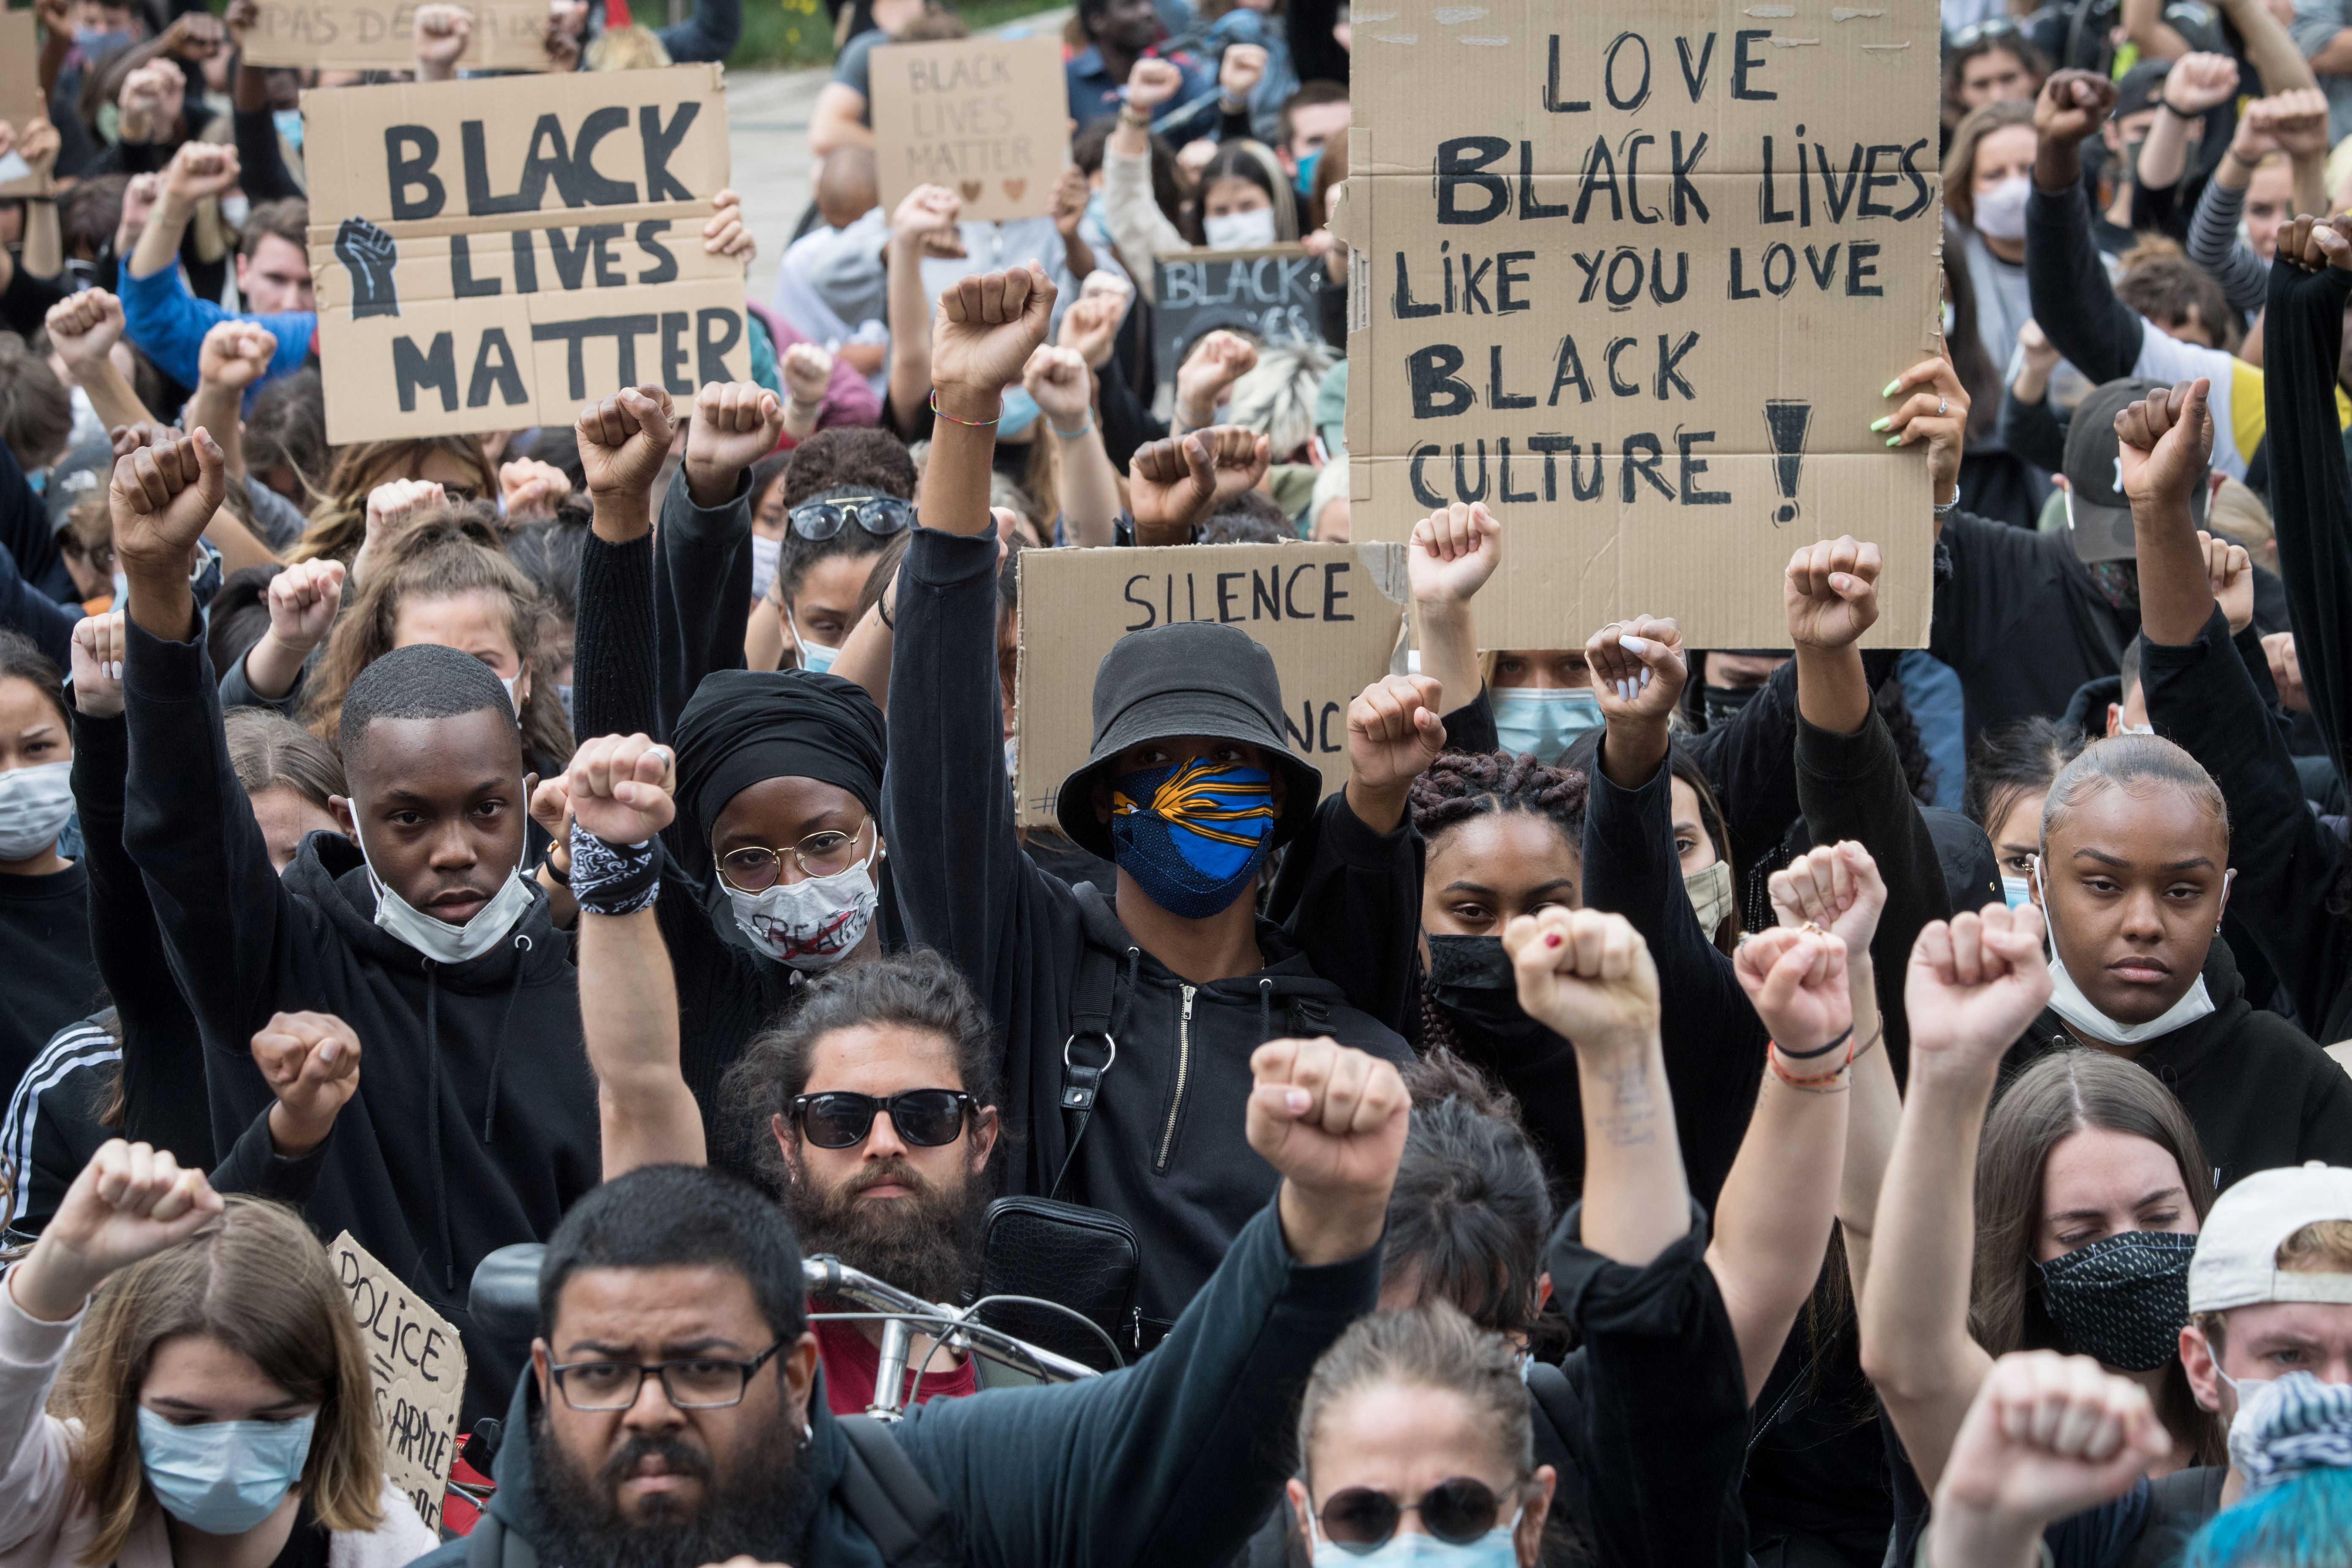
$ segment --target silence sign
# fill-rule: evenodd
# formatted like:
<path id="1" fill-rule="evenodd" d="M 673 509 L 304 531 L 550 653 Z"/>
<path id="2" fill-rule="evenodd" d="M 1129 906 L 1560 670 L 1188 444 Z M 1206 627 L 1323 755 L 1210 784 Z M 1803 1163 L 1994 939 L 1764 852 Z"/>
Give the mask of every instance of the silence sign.
<path id="1" fill-rule="evenodd" d="M 1356 16 L 1349 175 L 1333 226 L 1350 244 L 1349 450 L 1357 537 L 1403 541 L 1416 518 L 1447 502 L 1484 500 L 1504 521 L 1511 567 L 1481 595 L 1481 639 L 1495 647 L 1577 647 L 1596 625 L 1635 611 L 1675 615 L 1697 647 L 1775 647 L 1787 641 L 1779 573 L 1797 546 L 1847 532 L 1881 544 L 1885 561 L 1876 645 L 1918 645 L 1927 630 L 1932 520 L 1926 468 L 1918 451 L 1889 452 L 1870 424 L 1890 411 L 1880 389 L 1935 349 L 1939 318 L 1938 15 L 1930 0 L 1735 4 L 1733 0 L 1642 0 L 1609 8 L 1384 3 Z"/>
<path id="2" fill-rule="evenodd" d="M 1277 543 L 1031 552 L 1020 558 L 1022 602 L 1044 608 L 1023 617 L 1016 690 L 1016 821 L 1023 826 L 1053 826 L 1060 785 L 1090 752 L 1093 684 L 1101 660 L 1122 636 L 1173 622 L 1207 621 L 1238 626 L 1273 655 L 1283 691 L 1285 735 L 1293 752 L 1323 771 L 1326 794 L 1347 783 L 1347 707 L 1365 686 L 1389 673 L 1402 631 L 1406 594 L 1403 550 L 1400 545 Z"/>
<path id="3" fill-rule="evenodd" d="M 245 38 L 244 61 L 257 66 L 362 69 L 409 69 L 415 68 L 415 16 L 421 0 L 263 0 Z M 547 69 L 544 38 L 550 9 L 543 0 L 465 0 L 474 28 L 459 68 L 532 71 Z"/>
<path id="4" fill-rule="evenodd" d="M 1152 320 L 1155 366 L 1160 380 L 1171 383 L 1186 352 L 1203 334 L 1220 329 L 1241 330 L 1267 343 L 1321 342 L 1319 299 L 1327 278 L 1324 261 L 1297 245 L 1243 251 L 1196 250 L 1172 253 L 1157 260 Z"/>
<path id="5" fill-rule="evenodd" d="M 937 184 L 959 193 L 963 220 L 999 221 L 1048 214 L 1068 142 L 1067 91 L 1058 40 L 1043 35 L 1018 38 L 982 38 L 879 47 L 870 56 L 871 120 L 877 140 L 881 205 L 889 212 L 918 184 Z"/>
<path id="6" fill-rule="evenodd" d="M 709 381 L 751 377 L 740 266 L 703 252 L 700 232 L 730 168 L 721 68 L 708 64 L 664 69 L 345 88 L 303 94 L 310 190 L 310 253 L 318 292 L 328 436 L 331 443 L 570 424 L 583 402 L 629 384 L 659 384 L 683 400 Z"/>
<path id="7" fill-rule="evenodd" d="M 397 1277 L 344 1231 L 329 1245 L 329 1258 L 352 1303 L 373 1377 L 375 1416 L 389 1478 L 429 1528 L 439 1529 L 446 1481 L 457 1452 L 457 1430 L 467 1365 L 457 1330 L 402 1284 Z"/>

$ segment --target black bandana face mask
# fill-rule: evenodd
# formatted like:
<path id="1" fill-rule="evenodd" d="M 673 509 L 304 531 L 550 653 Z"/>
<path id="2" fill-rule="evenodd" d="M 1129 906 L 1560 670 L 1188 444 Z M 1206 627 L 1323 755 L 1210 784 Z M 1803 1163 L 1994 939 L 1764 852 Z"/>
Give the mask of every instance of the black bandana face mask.
<path id="1" fill-rule="evenodd" d="M 1442 1007 L 1466 1019 L 1489 1034 L 1514 1039 L 1532 1037 L 1542 1026 L 1525 1014 L 1517 1001 L 1515 970 L 1499 937 L 1425 934 L 1429 951 L 1428 985 Z"/>
<path id="2" fill-rule="evenodd" d="M 2197 1239 L 2195 1236 L 2167 1232 L 2120 1232 L 2039 1266 L 2048 1311 L 2067 1349 L 2122 1372 L 2148 1372 L 2163 1366 L 2178 1353 L 2179 1330 L 2189 1322 L 2188 1273 Z"/>
<path id="3" fill-rule="evenodd" d="M 1731 688 L 1705 685 L 1701 690 L 1701 706 L 1707 728 L 1712 729 L 1729 721 L 1748 705 L 1764 688 L 1760 685 Z"/>

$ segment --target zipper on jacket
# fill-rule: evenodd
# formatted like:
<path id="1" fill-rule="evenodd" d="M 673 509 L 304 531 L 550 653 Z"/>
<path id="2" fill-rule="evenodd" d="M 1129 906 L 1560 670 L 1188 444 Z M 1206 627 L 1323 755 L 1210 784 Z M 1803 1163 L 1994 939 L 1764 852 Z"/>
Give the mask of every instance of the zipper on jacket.
<path id="1" fill-rule="evenodd" d="M 1155 1165 L 1155 1172 L 1164 1173 L 1167 1168 L 1188 1084 L 1191 1045 L 1190 1034 L 1196 988 L 1189 984 L 1181 985 L 1181 1011 L 1180 1020 L 1180 1047 L 1175 1086 Z"/>

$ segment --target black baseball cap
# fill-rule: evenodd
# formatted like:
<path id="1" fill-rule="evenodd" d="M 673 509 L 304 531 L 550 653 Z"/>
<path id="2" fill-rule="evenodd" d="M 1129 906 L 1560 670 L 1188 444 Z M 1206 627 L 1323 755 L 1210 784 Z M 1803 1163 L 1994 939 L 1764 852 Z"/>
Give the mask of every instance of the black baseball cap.
<path id="1" fill-rule="evenodd" d="M 2097 385 L 2076 407 L 2071 418 L 2064 450 L 2063 471 L 2067 481 L 2066 508 L 2069 538 L 2076 557 L 2086 564 L 2136 559 L 2136 539 L 2129 503 L 2120 489 L 2119 443 L 2113 426 L 2121 411 L 2170 384 L 2146 378 L 2122 378 Z M 2190 511 L 2199 527 L 2204 526 L 2209 485 L 2200 484 L 2191 490 Z"/>

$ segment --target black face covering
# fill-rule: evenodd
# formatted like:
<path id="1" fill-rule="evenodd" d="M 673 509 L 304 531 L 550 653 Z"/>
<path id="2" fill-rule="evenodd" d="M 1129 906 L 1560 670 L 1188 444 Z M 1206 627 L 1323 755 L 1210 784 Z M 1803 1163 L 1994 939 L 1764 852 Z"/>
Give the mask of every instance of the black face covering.
<path id="1" fill-rule="evenodd" d="M 2188 1273 L 2197 1237 L 2170 1232 L 2126 1232 L 2116 1234 L 2039 1266 L 2046 1307 L 2067 1348 L 2123 1372 L 2148 1372 L 2163 1366 L 2178 1353 L 2179 1331 L 2189 1321 Z"/>
<path id="2" fill-rule="evenodd" d="M 1701 688 L 1702 710 L 1709 730 L 1727 721 L 1747 706 L 1764 688 L 1760 685 L 1729 688 L 1706 685 Z"/>
<path id="3" fill-rule="evenodd" d="M 1425 935 L 1430 955 L 1427 985 L 1441 1007 L 1469 1021 L 1487 1034 L 1508 1039 L 1528 1039 L 1543 1028 L 1522 1011 L 1517 1001 L 1515 971 L 1498 936 Z"/>

